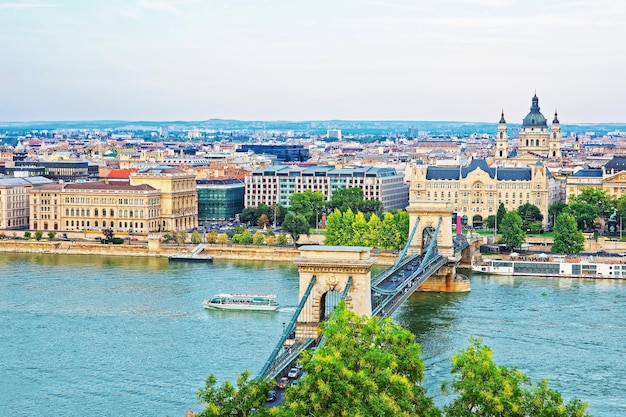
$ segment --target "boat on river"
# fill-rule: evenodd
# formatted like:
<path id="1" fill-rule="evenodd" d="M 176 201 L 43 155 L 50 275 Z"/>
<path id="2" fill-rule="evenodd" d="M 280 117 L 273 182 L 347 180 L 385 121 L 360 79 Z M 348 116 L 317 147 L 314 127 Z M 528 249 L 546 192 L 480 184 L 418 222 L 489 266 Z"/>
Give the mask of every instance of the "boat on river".
<path id="1" fill-rule="evenodd" d="M 486 259 L 472 264 L 471 268 L 473 272 L 498 275 L 517 276 L 529 276 L 575 278 L 599 278 L 626 279 L 626 264 L 594 261 L 592 257 L 585 260 L 575 257 L 556 257 L 545 255 L 540 257 L 512 257 L 508 260 L 499 258 L 495 259 Z"/>
<path id="2" fill-rule="evenodd" d="M 276 300 L 276 295 L 270 294 L 266 295 L 246 294 L 218 294 L 204 301 L 203 306 L 207 309 L 232 310 L 265 311 L 274 311 L 279 308 L 279 304 Z"/>
<path id="3" fill-rule="evenodd" d="M 170 262 L 201 262 L 199 263 L 206 262 L 213 262 L 213 256 L 188 255 L 182 254 L 178 254 L 176 255 L 171 255 L 167 257 Z"/>

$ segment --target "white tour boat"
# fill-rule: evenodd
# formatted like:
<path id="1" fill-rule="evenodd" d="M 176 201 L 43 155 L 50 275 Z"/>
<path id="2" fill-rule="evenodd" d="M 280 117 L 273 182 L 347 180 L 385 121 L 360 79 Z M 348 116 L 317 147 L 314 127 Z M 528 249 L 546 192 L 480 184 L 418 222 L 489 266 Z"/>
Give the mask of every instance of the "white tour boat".
<path id="1" fill-rule="evenodd" d="M 235 294 L 218 294 L 203 302 L 203 306 L 208 309 L 233 310 L 271 311 L 278 309 L 279 304 L 276 300 L 276 295 Z"/>

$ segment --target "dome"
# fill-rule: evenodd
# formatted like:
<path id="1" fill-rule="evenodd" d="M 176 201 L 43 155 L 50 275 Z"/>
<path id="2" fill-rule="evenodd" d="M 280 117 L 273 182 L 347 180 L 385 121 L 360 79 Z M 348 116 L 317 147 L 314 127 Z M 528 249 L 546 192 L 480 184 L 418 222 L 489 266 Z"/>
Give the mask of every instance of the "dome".
<path id="1" fill-rule="evenodd" d="M 523 119 L 523 127 L 536 127 L 534 126 L 543 127 L 547 127 L 547 122 L 545 117 L 541 114 L 539 105 L 538 104 L 538 98 L 535 93 L 532 99 L 532 104 L 530 109 L 530 113 Z"/>

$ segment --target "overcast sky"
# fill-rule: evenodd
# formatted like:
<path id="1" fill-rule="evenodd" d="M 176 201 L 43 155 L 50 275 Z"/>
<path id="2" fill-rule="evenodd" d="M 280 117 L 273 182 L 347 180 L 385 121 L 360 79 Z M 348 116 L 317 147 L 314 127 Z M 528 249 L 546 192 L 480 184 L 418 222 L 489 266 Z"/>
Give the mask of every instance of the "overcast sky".
<path id="1" fill-rule="evenodd" d="M 502 108 L 509 123 L 522 123 L 536 90 L 542 111 L 549 121 L 557 108 L 561 123 L 626 122 L 626 2 L 620 0 L 203 0 L 0 0 L 0 121 L 117 119 L 132 120 L 202 120 L 212 118 L 271 120 L 357 119 L 364 120 L 427 120 L 497 122 Z"/>

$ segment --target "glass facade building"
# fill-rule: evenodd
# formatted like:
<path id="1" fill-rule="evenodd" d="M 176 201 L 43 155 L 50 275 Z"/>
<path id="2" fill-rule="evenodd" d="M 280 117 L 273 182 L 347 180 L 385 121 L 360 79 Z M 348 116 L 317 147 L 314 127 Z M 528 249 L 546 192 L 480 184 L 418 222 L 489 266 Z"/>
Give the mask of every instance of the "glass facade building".
<path id="1" fill-rule="evenodd" d="M 199 224 L 201 225 L 209 221 L 234 219 L 236 215 L 242 213 L 244 206 L 244 182 L 238 179 L 197 179 L 198 205 L 198 216 Z"/>

